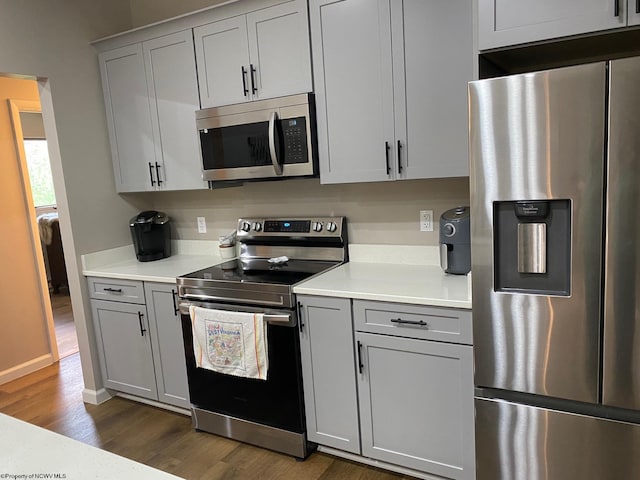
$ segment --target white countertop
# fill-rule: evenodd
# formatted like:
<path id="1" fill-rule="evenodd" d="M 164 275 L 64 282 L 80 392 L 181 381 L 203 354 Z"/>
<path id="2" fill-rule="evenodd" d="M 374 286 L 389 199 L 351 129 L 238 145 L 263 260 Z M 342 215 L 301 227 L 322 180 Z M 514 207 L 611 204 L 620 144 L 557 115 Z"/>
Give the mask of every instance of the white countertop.
<path id="1" fill-rule="evenodd" d="M 350 262 L 299 284 L 294 289 L 294 293 L 437 306 L 471 309 L 471 288 L 470 275 L 450 275 L 443 272 L 438 263 L 438 248 L 433 246 L 360 245 L 349 246 Z M 221 263 L 217 242 L 205 241 L 176 241 L 172 246 L 173 255 L 165 259 L 149 262 L 137 262 L 132 245 L 82 256 L 83 274 L 88 276 L 171 283 L 175 283 L 176 277 Z"/>
<path id="2" fill-rule="evenodd" d="M 172 243 L 172 255 L 168 258 L 147 262 L 140 262 L 136 259 L 134 250 L 132 245 L 94 253 L 82 256 L 83 268 L 83 275 L 87 276 L 125 279 L 167 283 L 175 283 L 176 277 L 218 264 L 223 262 L 218 253 L 218 243 L 213 241 L 178 241 Z"/>
<path id="3" fill-rule="evenodd" d="M 376 246 L 367 246 L 363 251 L 361 246 L 354 246 L 350 251 L 351 262 L 299 284 L 294 289 L 295 294 L 304 294 L 392 302 L 471 309 L 471 300 L 470 275 L 446 275 L 439 266 L 432 262 L 438 257 L 430 247 Z"/>
<path id="4" fill-rule="evenodd" d="M 65 478 L 69 480 L 109 480 L 113 479 L 132 480 L 180 480 L 178 477 L 61 435 L 0 413 L 0 474 L 4 474 L 7 478 L 44 478 L 48 474 L 52 478 Z"/>

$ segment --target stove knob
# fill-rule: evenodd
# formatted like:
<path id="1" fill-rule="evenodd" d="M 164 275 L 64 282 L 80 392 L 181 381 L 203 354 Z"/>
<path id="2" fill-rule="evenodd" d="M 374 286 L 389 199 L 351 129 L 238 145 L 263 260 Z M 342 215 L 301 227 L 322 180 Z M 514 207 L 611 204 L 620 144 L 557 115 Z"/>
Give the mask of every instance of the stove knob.
<path id="1" fill-rule="evenodd" d="M 332 233 L 336 231 L 337 230 L 337 226 L 336 223 L 332 222 L 328 222 L 327 226 L 327 230 Z"/>
<path id="2" fill-rule="evenodd" d="M 320 222 L 314 222 L 312 225 L 312 229 L 314 232 L 318 232 L 322 231 L 323 227 L 323 224 Z"/>
<path id="3" fill-rule="evenodd" d="M 254 222 L 252 225 L 252 229 L 257 232 L 260 232 L 262 230 L 262 226 L 261 223 L 257 222 Z"/>
<path id="4" fill-rule="evenodd" d="M 251 228 L 251 224 L 247 222 L 243 222 L 240 228 L 243 232 L 249 232 Z"/>

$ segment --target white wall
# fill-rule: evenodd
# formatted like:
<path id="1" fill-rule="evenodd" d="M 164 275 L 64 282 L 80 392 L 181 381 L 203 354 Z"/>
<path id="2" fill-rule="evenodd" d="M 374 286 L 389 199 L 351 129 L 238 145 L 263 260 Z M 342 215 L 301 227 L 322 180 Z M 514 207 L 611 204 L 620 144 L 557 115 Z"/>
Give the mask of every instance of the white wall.
<path id="1" fill-rule="evenodd" d="M 52 155 L 52 164 L 59 207 L 63 240 L 67 261 L 73 308 L 78 332 L 85 384 L 90 389 L 100 383 L 96 359 L 91 356 L 90 343 L 93 337 L 90 325 L 87 321 L 89 312 L 84 281 L 79 270 L 79 258 L 81 254 L 122 245 L 131 242 L 125 221 L 141 206 L 132 204 L 115 193 L 97 59 L 90 41 L 131 27 L 129 0 L 32 0 L 26 1 L 0 0 L 0 73 L 45 78 L 41 83 L 41 98 L 48 141 L 53 150 L 59 148 L 60 155 Z"/>
<path id="2" fill-rule="evenodd" d="M 437 221 L 442 212 L 453 207 L 469 204 L 468 178 L 402 181 L 395 182 L 339 185 L 321 185 L 317 179 L 302 179 L 267 182 L 248 183 L 243 186 L 210 191 L 161 193 L 154 195 L 153 208 L 168 213 L 173 221 L 173 231 L 179 239 L 213 239 L 234 229 L 239 217 L 276 215 L 291 216 L 320 215 L 345 215 L 348 219 L 350 243 L 361 243 L 421 245 L 438 245 Z M 434 210 L 435 230 L 429 233 L 419 231 L 419 210 Z M 208 228 L 207 234 L 197 234 L 196 216 L 205 216 Z"/>

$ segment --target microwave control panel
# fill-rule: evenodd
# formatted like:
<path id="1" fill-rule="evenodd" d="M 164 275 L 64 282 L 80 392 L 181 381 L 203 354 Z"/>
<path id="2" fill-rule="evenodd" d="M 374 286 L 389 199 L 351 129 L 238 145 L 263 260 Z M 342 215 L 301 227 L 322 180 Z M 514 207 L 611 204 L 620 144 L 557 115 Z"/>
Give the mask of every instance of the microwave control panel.
<path id="1" fill-rule="evenodd" d="M 283 134 L 284 152 L 284 163 L 288 164 L 297 163 L 304 163 L 308 161 L 307 134 L 306 122 L 304 117 L 297 117 L 299 118 L 283 119 L 281 125 Z"/>

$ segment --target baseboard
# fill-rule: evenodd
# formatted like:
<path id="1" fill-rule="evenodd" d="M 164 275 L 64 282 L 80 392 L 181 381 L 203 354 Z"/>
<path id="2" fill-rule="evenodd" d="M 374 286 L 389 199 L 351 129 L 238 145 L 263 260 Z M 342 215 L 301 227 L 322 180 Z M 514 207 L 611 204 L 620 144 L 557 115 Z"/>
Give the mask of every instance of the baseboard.
<path id="1" fill-rule="evenodd" d="M 24 363 L 0 372 L 0 385 L 4 384 L 28 374 L 32 373 L 40 369 L 53 364 L 53 357 L 50 353 L 39 357 L 35 358 Z"/>
<path id="2" fill-rule="evenodd" d="M 86 403 L 96 405 L 103 403 L 112 398 L 112 396 L 109 391 L 104 388 L 97 390 L 93 390 L 85 388 L 82 393 L 83 402 Z"/>

